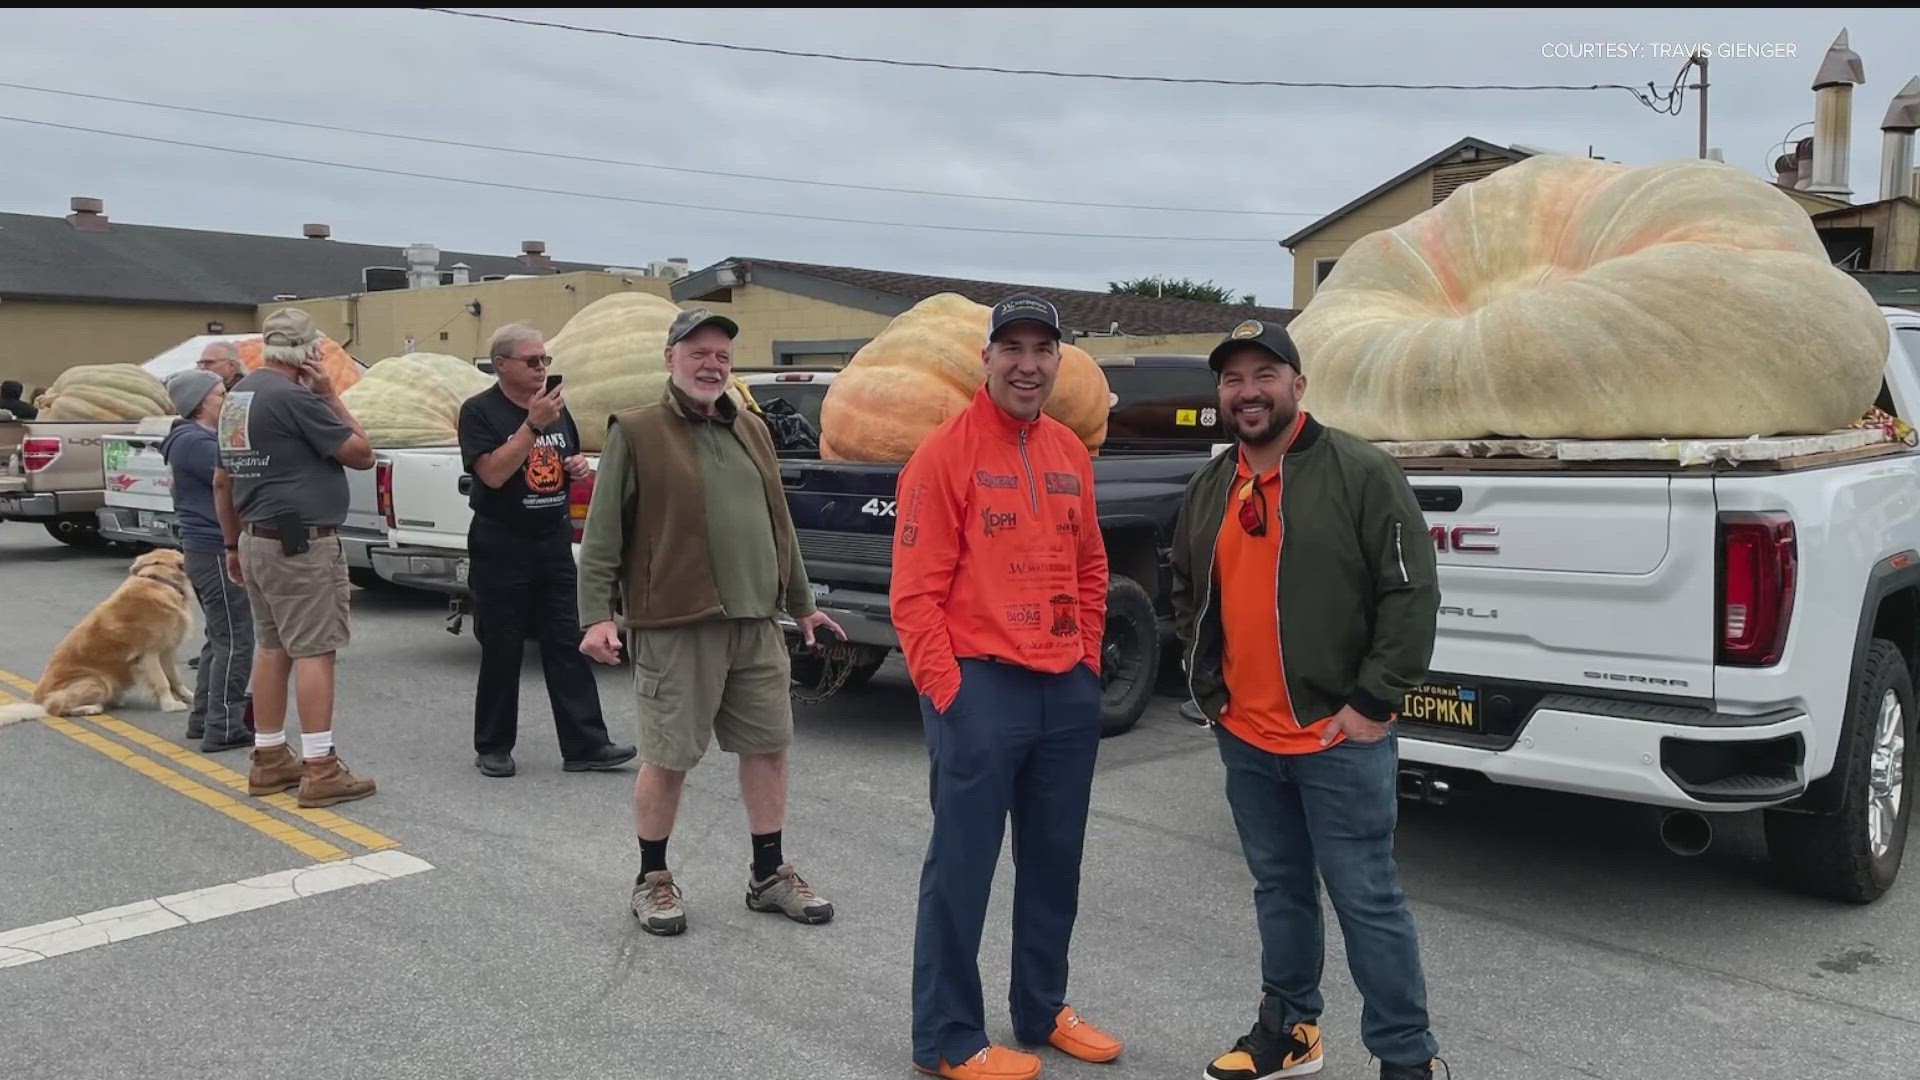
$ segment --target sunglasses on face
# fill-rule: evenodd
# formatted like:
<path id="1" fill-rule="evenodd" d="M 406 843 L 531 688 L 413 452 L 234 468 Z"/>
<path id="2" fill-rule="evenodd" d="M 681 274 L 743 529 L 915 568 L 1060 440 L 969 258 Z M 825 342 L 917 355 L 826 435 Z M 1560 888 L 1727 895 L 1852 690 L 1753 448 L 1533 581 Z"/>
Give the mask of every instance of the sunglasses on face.
<path id="1" fill-rule="evenodd" d="M 1268 527 L 1267 505 L 1263 489 L 1257 480 L 1249 481 L 1242 491 L 1237 513 L 1239 524 L 1248 535 L 1254 537 L 1264 536 Z"/>
<path id="2" fill-rule="evenodd" d="M 518 358 L 530 368 L 544 368 L 552 365 L 553 359 L 550 355 L 541 354 L 536 356 Z"/>

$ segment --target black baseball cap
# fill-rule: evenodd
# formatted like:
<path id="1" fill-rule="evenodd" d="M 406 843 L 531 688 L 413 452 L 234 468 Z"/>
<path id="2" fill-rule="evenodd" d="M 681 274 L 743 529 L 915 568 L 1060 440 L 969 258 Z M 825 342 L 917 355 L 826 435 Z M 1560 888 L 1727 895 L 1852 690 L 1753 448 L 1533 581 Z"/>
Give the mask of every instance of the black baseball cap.
<path id="1" fill-rule="evenodd" d="M 1039 323 L 1049 330 L 1057 340 L 1062 336 L 1058 312 L 1052 303 L 1038 296 L 1022 293 L 1007 297 L 995 305 L 992 310 L 989 331 L 989 340 L 993 339 L 1007 326 L 1023 321 Z"/>
<path id="2" fill-rule="evenodd" d="M 676 318 L 668 331 L 666 344 L 670 346 L 676 344 L 696 330 L 704 326 L 717 326 L 724 330 L 730 339 L 738 336 L 739 327 L 732 319 L 714 313 L 702 306 L 682 311 Z"/>
<path id="3" fill-rule="evenodd" d="M 1301 366 L 1298 351 L 1284 327 L 1249 318 L 1236 325 L 1209 354 L 1209 367 L 1218 373 L 1225 358 L 1237 349 L 1247 346 L 1260 348 L 1300 372 Z"/>

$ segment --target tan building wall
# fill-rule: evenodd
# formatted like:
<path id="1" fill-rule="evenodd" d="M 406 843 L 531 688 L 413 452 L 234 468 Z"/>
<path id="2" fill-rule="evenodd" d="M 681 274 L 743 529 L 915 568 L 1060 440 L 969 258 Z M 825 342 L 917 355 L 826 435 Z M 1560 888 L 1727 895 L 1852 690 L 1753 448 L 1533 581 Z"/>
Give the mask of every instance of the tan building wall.
<path id="1" fill-rule="evenodd" d="M 1870 204 L 1848 213 L 1835 213 L 1822 218 L 1817 224 L 1823 229 L 1869 228 L 1875 231 L 1868 266 L 1857 268 L 1872 271 L 1905 271 L 1920 270 L 1920 205 L 1896 200 Z"/>
<path id="2" fill-rule="evenodd" d="M 259 319 L 284 306 L 305 309 L 328 336 L 346 345 L 351 353 L 367 364 L 407 351 L 407 337 L 414 338 L 414 351 L 441 353 L 469 359 L 483 358 L 487 341 L 496 328 L 514 322 L 530 323 L 551 338 L 584 306 L 615 292 L 639 291 L 670 298 L 670 280 L 594 272 L 578 273 L 472 284 L 388 291 L 261 305 Z M 481 306 L 477 317 L 467 309 L 475 301 Z"/>
<path id="3" fill-rule="evenodd" d="M 859 342 L 876 336 L 892 321 L 890 316 L 751 284 L 731 290 L 731 303 L 706 305 L 734 319 L 742 328 L 733 349 L 734 365 L 741 367 L 771 366 L 778 361 L 773 348 L 777 342 L 792 363 L 839 365 L 857 348 Z"/>
<path id="4" fill-rule="evenodd" d="M 1371 233 L 1398 225 L 1432 207 L 1434 168 L 1417 174 L 1300 242 L 1293 250 L 1293 309 L 1303 309 L 1311 300 L 1316 282 L 1316 260 L 1337 258 L 1354 242 Z"/>
<path id="5" fill-rule="evenodd" d="M 253 309 L 61 301 L 0 298 L 0 380 L 19 380 L 30 393 L 37 386 L 48 386 L 67 368 L 83 364 L 140 363 L 191 337 L 208 333 L 209 322 L 221 324 L 225 333 L 245 333 L 257 328 Z"/>

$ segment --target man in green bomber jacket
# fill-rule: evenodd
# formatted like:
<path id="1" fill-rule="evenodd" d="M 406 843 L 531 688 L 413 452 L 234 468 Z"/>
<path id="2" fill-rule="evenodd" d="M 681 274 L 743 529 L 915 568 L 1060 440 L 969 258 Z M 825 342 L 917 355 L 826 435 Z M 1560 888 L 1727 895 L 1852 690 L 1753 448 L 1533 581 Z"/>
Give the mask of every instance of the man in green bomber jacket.
<path id="1" fill-rule="evenodd" d="M 1423 680 L 1432 654 L 1438 610 L 1437 560 L 1418 501 L 1396 462 L 1367 442 L 1321 424 L 1298 407 L 1306 386 L 1297 349 L 1283 328 L 1251 319 L 1236 326 L 1209 356 L 1218 381 L 1220 407 L 1238 441 L 1190 480 L 1172 543 L 1173 605 L 1193 703 L 1216 736 L 1225 770 L 1226 795 L 1253 878 L 1263 997 L 1253 1029 L 1205 1069 L 1212 1080 L 1234 1080 L 1307 1075 L 1324 1064 L 1319 1027 L 1324 942 L 1315 871 L 1325 882 L 1345 938 L 1350 971 L 1363 1000 L 1362 1038 L 1387 1080 L 1430 1080 L 1438 1045 L 1430 1030 L 1416 931 L 1398 883 L 1391 851 L 1397 814 L 1397 743 L 1393 725 L 1405 694 Z"/>
<path id="2" fill-rule="evenodd" d="M 778 615 L 792 615 L 809 646 L 822 628 L 845 635 L 814 605 L 767 425 L 728 396 L 735 322 L 699 307 L 678 315 L 666 337 L 667 385 L 659 401 L 617 413 L 610 422 L 582 538 L 577 592 L 583 653 L 603 664 L 617 663 L 623 643 L 614 613 L 621 610 L 629 632 L 638 698 L 641 762 L 633 799 L 642 864 L 632 892 L 631 910 L 646 932 L 676 935 L 687 927 L 679 888 L 666 864 L 666 851 L 687 772 L 703 757 L 711 741 L 740 758 L 739 779 L 751 837 L 752 865 L 746 889 L 747 907 L 811 924 L 827 923 L 835 910 L 782 855 L 788 752 L 793 736 L 790 661 Z"/>

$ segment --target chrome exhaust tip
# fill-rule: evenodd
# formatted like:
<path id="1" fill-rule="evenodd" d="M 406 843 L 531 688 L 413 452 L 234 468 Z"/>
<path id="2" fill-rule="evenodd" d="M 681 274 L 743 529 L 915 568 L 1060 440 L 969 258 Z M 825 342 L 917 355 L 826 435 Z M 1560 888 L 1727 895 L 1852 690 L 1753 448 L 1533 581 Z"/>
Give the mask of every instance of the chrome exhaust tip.
<path id="1" fill-rule="evenodd" d="M 1660 823 L 1659 832 L 1661 840 L 1668 850 L 1683 857 L 1692 857 L 1700 855 L 1710 846 L 1713 836 L 1712 825 L 1704 815 L 1691 810 L 1675 810 L 1664 815 Z"/>

